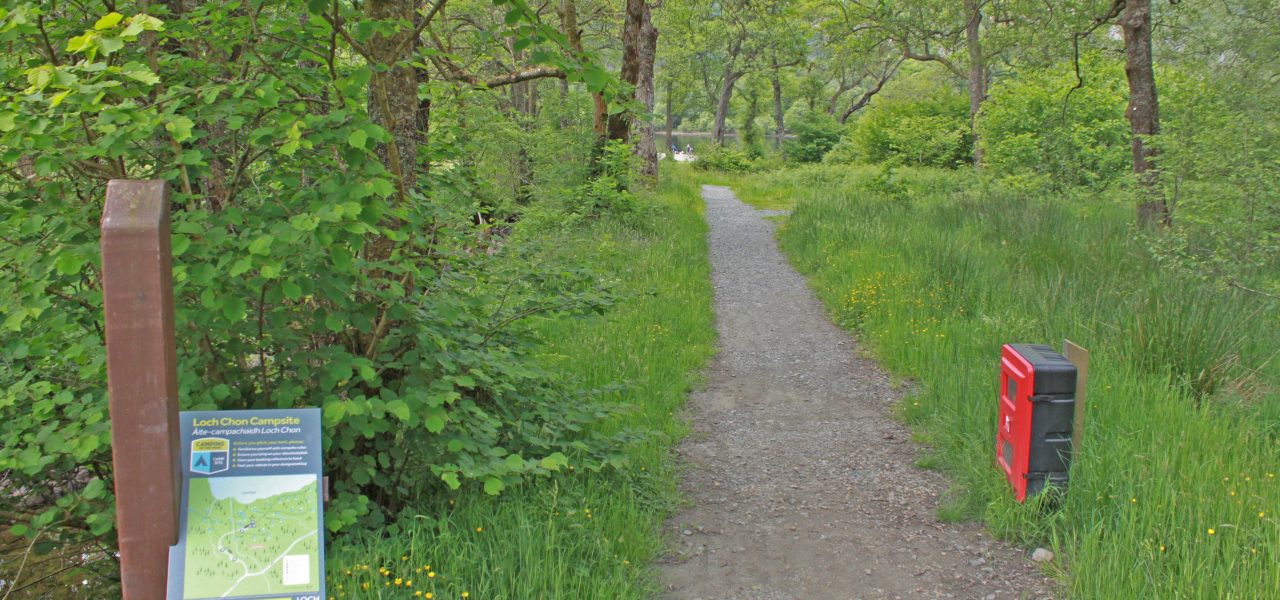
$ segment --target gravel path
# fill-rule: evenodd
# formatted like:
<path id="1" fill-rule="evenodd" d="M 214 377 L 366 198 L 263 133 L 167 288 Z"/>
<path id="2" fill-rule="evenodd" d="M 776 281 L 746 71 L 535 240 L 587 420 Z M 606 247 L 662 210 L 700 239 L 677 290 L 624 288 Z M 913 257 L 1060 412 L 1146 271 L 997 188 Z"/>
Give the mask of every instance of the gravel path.
<path id="1" fill-rule="evenodd" d="M 691 395 L 689 408 L 693 431 L 679 449 L 687 468 L 681 487 L 692 503 L 668 522 L 671 549 L 660 566 L 669 599 L 997 598 L 1048 598 L 1052 585 L 1022 551 L 991 539 L 976 524 L 943 524 L 934 517 L 940 493 L 948 484 L 941 475 L 913 467 L 917 451 L 904 427 L 890 418 L 890 405 L 898 395 L 877 365 L 857 355 L 855 342 L 828 320 L 823 307 L 778 250 L 766 214 L 739 202 L 727 187 L 703 186 L 721 351 L 710 369 L 707 390 Z"/>

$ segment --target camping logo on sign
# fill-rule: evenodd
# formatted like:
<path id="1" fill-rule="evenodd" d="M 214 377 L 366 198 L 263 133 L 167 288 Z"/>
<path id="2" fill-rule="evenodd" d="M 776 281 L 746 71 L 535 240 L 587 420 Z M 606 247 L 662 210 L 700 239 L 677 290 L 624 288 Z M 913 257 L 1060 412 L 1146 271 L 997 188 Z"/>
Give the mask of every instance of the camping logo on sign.
<path id="1" fill-rule="evenodd" d="M 204 438 L 192 440 L 190 469 L 193 473 L 209 475 L 229 470 L 229 440 L 220 438 Z"/>

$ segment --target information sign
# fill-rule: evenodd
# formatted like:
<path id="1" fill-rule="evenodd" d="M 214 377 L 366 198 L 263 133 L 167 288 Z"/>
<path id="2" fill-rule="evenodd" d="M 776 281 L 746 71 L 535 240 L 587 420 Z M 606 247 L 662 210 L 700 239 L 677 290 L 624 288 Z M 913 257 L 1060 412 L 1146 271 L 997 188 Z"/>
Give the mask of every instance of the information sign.
<path id="1" fill-rule="evenodd" d="M 239 411 L 190 411 L 180 413 L 182 471 L 183 475 L 178 544 L 170 549 L 167 600 L 318 600 L 325 598 L 321 458 L 321 410 L 315 409 Z"/>

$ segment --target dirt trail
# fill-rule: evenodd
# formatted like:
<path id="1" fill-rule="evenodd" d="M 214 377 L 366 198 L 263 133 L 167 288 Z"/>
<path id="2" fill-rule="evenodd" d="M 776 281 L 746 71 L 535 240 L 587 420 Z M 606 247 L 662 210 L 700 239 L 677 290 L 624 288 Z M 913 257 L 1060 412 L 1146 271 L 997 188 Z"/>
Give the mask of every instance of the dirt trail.
<path id="1" fill-rule="evenodd" d="M 1023 551 L 992 540 L 976 524 L 943 524 L 934 517 L 939 495 L 948 485 L 941 475 L 912 466 L 917 453 L 906 429 L 890 418 L 890 405 L 897 394 L 877 365 L 856 355 L 856 342 L 829 321 L 823 307 L 778 250 L 766 214 L 739 202 L 727 187 L 705 186 L 720 352 L 710 369 L 707 390 L 691 396 L 689 408 L 694 430 L 679 450 L 689 467 L 681 486 L 693 503 L 667 523 L 673 547 L 660 565 L 668 599 L 996 598 L 1046 598 L 1053 587 Z"/>

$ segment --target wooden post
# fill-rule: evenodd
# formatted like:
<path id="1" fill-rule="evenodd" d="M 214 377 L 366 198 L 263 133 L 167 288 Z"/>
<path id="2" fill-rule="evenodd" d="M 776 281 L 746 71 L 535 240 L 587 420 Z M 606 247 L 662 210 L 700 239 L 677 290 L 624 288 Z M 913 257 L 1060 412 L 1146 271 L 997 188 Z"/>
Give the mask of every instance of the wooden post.
<path id="1" fill-rule="evenodd" d="M 1072 431 L 1072 450 L 1073 454 L 1080 451 L 1084 425 L 1089 357 L 1089 352 L 1085 349 L 1068 340 L 1064 340 L 1063 351 L 1064 357 L 1074 364 L 1077 370 L 1077 374 Z"/>
<path id="2" fill-rule="evenodd" d="M 178 403 L 169 214 L 170 193 L 165 181 L 108 181 L 105 207 L 101 222 L 102 277 L 116 506 L 123 600 L 155 600 L 165 598 L 169 547 L 177 542 L 180 474 L 178 470 Z"/>

